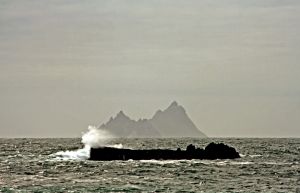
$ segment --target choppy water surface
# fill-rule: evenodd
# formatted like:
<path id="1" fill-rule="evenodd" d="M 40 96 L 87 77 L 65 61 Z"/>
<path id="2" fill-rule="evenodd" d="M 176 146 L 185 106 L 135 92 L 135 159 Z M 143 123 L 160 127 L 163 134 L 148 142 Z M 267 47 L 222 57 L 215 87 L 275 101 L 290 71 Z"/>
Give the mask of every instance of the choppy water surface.
<path id="1" fill-rule="evenodd" d="M 66 154 L 55 154 L 60 151 L 75 150 L 83 147 L 79 139 L 0 139 L 0 192 L 295 192 L 300 186 L 300 139 L 119 139 L 111 142 L 110 145 L 122 143 L 125 148 L 184 148 L 191 143 L 203 147 L 212 141 L 223 142 L 234 147 L 244 156 L 240 159 L 232 160 L 221 160 L 209 161 L 205 160 L 161 161 L 113 161 L 105 162 L 84 160 L 84 149 L 77 153 L 77 159 L 66 159 Z M 69 152 L 71 158 L 75 152 Z"/>

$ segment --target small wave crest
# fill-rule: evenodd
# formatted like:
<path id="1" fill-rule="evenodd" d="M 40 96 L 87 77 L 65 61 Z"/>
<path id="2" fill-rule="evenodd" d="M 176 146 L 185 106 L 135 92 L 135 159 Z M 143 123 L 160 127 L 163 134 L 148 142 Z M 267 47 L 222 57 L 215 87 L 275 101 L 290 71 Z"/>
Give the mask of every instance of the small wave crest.
<path id="1" fill-rule="evenodd" d="M 241 154 L 242 153 L 238 154 L 241 155 L 239 156 L 243 158 L 246 157 L 254 158 L 258 157 L 262 157 L 264 155 L 257 154 L 249 155 Z"/>
<path id="2" fill-rule="evenodd" d="M 252 154 L 254 155 L 249 155 L 249 157 L 253 158 L 258 157 L 262 157 L 262 155 L 258 154 Z"/>

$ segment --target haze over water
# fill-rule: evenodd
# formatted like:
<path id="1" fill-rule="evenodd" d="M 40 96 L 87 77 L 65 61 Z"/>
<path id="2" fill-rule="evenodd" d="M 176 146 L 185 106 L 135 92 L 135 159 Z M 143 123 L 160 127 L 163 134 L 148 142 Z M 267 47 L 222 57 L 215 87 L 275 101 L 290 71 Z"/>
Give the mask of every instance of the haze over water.
<path id="1" fill-rule="evenodd" d="M 209 136 L 268 137 L 299 137 L 300 97 L 299 86 L 300 78 L 300 37 L 300 2 L 296 0 L 265 0 L 240 1 L 236 0 L 193 0 L 189 1 L 179 0 L 139 0 L 77 1 L 55 0 L 47 1 L 31 0 L 26 1 L 6 0 L 0 2 L 0 129 L 0 137 L 80 137 L 87 125 L 98 125 L 121 110 L 126 110 L 129 116 L 136 120 L 142 117 L 151 117 L 157 109 L 166 107 L 173 99 L 184 105 L 196 126 Z"/>

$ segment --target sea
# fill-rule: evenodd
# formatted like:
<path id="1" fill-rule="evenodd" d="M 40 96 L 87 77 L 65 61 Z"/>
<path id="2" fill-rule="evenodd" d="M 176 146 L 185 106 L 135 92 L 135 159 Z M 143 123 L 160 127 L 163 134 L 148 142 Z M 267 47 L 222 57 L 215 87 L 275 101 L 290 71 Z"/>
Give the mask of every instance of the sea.
<path id="1" fill-rule="evenodd" d="M 193 138 L 171 139 L 117 139 L 107 142 L 107 146 L 112 146 L 136 149 L 165 148 L 170 149 L 185 149 L 187 145 L 193 144 L 199 147 L 204 147 L 211 142 L 222 142 L 234 147 L 240 154 L 242 158 L 231 160 L 182 160 L 162 161 L 158 160 L 100 161 L 88 161 L 89 148 L 85 147 L 79 138 L 54 138 L 44 139 L 20 138 L 16 139 L 0 139 L 0 192 L 53 192 L 58 193 L 70 192 L 74 193 L 79 192 L 213 192 L 285 192 L 300 193 L 300 138 L 211 138 L 199 139 Z"/>

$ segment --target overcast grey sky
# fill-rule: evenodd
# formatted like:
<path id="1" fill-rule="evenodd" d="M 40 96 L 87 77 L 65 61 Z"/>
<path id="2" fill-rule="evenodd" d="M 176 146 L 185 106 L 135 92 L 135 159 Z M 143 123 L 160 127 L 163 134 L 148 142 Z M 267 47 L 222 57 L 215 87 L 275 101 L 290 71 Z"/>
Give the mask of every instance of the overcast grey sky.
<path id="1" fill-rule="evenodd" d="M 300 0 L 253 0 L 249 1 L 229 0 L 93 0 L 86 1 L 68 0 L 31 0 L 25 1 L 1 0 L 0 8 L 0 137 L 79 137 L 89 124 L 97 125 L 108 120 L 110 116 L 121 110 L 134 119 L 151 117 L 157 109 L 164 109 L 174 100 L 185 107 L 190 117 L 201 130 L 209 136 L 264 137 L 300 137 Z"/>

